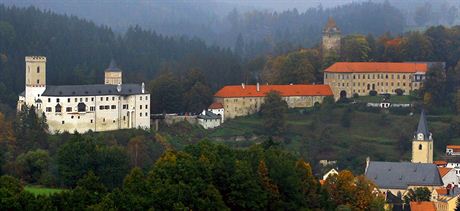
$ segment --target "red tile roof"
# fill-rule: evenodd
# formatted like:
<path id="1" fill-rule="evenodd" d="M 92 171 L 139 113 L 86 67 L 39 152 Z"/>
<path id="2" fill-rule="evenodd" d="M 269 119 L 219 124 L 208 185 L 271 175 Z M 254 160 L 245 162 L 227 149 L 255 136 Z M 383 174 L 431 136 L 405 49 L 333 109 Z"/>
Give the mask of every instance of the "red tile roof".
<path id="1" fill-rule="evenodd" d="M 264 97 L 267 93 L 271 91 L 275 91 L 279 92 L 281 96 L 332 96 L 333 94 L 331 88 L 327 85 L 260 85 L 260 89 L 258 92 L 256 85 L 245 85 L 244 89 L 241 85 L 233 85 L 231 86 L 226 86 L 220 89 L 214 96 L 227 98 L 232 97 Z"/>
<path id="2" fill-rule="evenodd" d="M 219 109 L 223 108 L 223 105 L 222 104 L 218 102 L 215 102 L 211 104 L 208 108 L 209 109 Z"/>
<path id="3" fill-rule="evenodd" d="M 410 202 L 410 205 L 411 211 L 436 211 L 436 208 L 434 202 L 422 201 L 424 202 Z"/>
<path id="4" fill-rule="evenodd" d="M 460 145 L 447 145 L 446 148 L 451 149 L 455 152 L 460 152 Z"/>
<path id="5" fill-rule="evenodd" d="M 325 72 L 335 72 L 350 73 L 354 72 L 359 73 L 385 73 L 389 72 L 394 73 L 408 73 L 423 72 L 427 72 L 428 68 L 428 63 L 407 63 L 385 62 L 337 62 L 326 69 Z"/>
<path id="6" fill-rule="evenodd" d="M 439 166 L 440 165 L 447 165 L 447 161 L 437 160 L 439 161 L 434 161 L 433 163 Z"/>
<path id="7" fill-rule="evenodd" d="M 452 168 L 440 167 L 438 167 L 438 171 L 439 171 L 441 177 L 445 176 L 451 169 L 452 171 Z"/>
<path id="8" fill-rule="evenodd" d="M 445 188 L 438 188 L 440 189 L 436 189 L 436 192 L 440 195 L 447 195 L 448 194 L 448 190 Z"/>

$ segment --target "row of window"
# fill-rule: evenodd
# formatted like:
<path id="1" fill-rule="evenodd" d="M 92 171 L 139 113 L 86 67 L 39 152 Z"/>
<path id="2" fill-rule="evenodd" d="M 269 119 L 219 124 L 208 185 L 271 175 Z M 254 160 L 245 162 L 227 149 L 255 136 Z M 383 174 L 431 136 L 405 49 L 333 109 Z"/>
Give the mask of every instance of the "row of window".
<path id="1" fill-rule="evenodd" d="M 87 97 L 83 98 L 74 98 L 74 102 L 83 102 L 84 99 L 84 102 L 89 102 L 89 99 L 92 102 L 94 102 L 94 97 L 89 98 Z M 116 97 L 100 97 L 100 101 L 110 101 L 110 98 L 112 101 L 116 101 Z M 144 98 L 141 96 L 140 95 L 140 100 L 144 100 L 142 99 L 148 100 L 148 96 L 145 96 Z M 60 98 L 56 98 L 56 103 L 60 103 Z M 67 98 L 67 102 L 69 103 L 71 102 L 71 98 Z M 51 98 L 48 98 L 48 102 L 51 102 Z M 121 97 L 118 97 L 118 100 L 121 100 Z M 126 100 L 126 97 L 124 97 L 124 100 Z"/>
<path id="2" fill-rule="evenodd" d="M 384 82 L 386 83 L 381 82 L 377 82 L 377 84 L 372 84 L 373 87 L 375 87 L 375 85 L 380 86 L 389 86 L 387 85 L 394 86 L 395 84 L 399 87 L 402 83 L 402 85 L 404 88 L 406 85 L 406 83 L 404 83 L 396 82 L 398 83 L 390 82 L 392 83 Z M 369 90 L 371 85 L 369 84 L 357 82 L 358 83 L 352 82 L 353 86 L 366 86 L 366 84 L 368 88 Z M 337 83 L 337 86 L 340 87 L 348 87 L 349 85 L 349 83 Z M 410 83 L 407 84 L 410 86 Z M 413 85 L 416 86 L 416 85 L 417 84 Z"/>
<path id="3" fill-rule="evenodd" d="M 353 79 L 377 79 L 390 79 L 388 78 L 395 79 L 406 79 L 406 74 L 363 74 L 353 74 Z M 337 75 L 337 79 L 350 79 L 350 74 L 327 74 L 326 72 L 325 76 L 326 80 L 328 78 L 334 78 L 334 75 Z M 407 79 L 410 79 L 410 77 L 408 74 Z"/>
<path id="4" fill-rule="evenodd" d="M 144 116 L 147 117 L 148 117 L 148 113 L 146 111 Z M 123 116 L 123 121 L 126 121 L 126 116 Z M 142 117 L 143 115 L 143 113 L 139 113 L 139 116 Z M 90 123 L 93 123 L 94 122 L 92 118 L 90 121 Z M 107 119 L 103 118 L 103 122 L 106 122 L 106 120 Z M 61 121 L 62 124 L 65 124 L 65 121 Z M 74 117 L 72 114 L 71 119 L 74 119 Z M 113 123 L 117 122 L 115 121 L 117 120 L 113 120 Z M 79 119 L 80 119 L 80 116 L 76 117 Z"/>

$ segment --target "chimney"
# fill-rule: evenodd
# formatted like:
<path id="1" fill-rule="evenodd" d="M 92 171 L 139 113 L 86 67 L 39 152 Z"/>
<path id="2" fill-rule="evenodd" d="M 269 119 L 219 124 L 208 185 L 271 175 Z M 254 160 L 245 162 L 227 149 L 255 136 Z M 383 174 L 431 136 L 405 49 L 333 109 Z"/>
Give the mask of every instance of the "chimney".
<path id="1" fill-rule="evenodd" d="M 119 92 L 120 93 L 122 89 L 120 82 L 118 85 L 117 83 L 117 92 Z"/>
<path id="2" fill-rule="evenodd" d="M 257 86 L 256 87 L 258 93 L 260 90 L 260 85 L 258 81 L 257 83 Z"/>
<path id="3" fill-rule="evenodd" d="M 245 88 L 245 84 L 243 82 L 241 85 L 244 90 Z"/>
<path id="4" fill-rule="evenodd" d="M 145 85 L 143 81 L 141 87 L 142 85 L 142 89 L 141 92 L 144 93 L 145 93 Z"/>

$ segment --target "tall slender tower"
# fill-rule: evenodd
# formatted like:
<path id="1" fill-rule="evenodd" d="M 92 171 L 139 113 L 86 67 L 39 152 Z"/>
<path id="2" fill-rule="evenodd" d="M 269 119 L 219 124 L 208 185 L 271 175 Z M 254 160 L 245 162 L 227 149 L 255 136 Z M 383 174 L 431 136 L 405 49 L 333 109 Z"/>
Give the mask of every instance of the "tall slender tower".
<path id="1" fill-rule="evenodd" d="M 426 113 L 422 110 L 420 117 L 420 119 L 418 125 L 417 130 L 414 135 L 414 139 L 412 141 L 412 162 L 415 163 L 432 163 L 433 161 L 433 143 L 432 134 L 428 131 L 427 122 L 425 114 Z"/>
<path id="2" fill-rule="evenodd" d="M 322 42 L 322 46 L 323 56 L 327 56 L 331 54 L 338 54 L 340 53 L 341 43 L 341 34 L 340 30 L 337 26 L 336 22 L 335 21 L 332 17 L 329 17 L 328 21 L 323 31 Z"/>
<path id="3" fill-rule="evenodd" d="M 122 70 L 119 68 L 118 68 L 116 63 L 114 59 L 112 59 L 108 67 L 105 71 L 105 76 L 104 83 L 106 84 L 117 85 L 122 84 Z"/>
<path id="4" fill-rule="evenodd" d="M 25 86 L 25 103 L 30 106 L 30 105 L 34 105 L 35 101 L 39 99 L 46 88 L 46 57 L 42 56 L 28 56 L 24 58 L 26 63 Z"/>

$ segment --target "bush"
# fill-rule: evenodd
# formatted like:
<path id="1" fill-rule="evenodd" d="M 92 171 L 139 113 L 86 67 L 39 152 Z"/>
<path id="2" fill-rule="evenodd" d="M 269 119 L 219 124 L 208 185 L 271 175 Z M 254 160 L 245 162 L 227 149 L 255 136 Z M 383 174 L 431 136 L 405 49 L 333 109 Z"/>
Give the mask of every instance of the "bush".
<path id="1" fill-rule="evenodd" d="M 373 90 L 371 90 L 370 92 L 369 90 L 369 95 L 372 96 L 376 96 L 377 95 L 377 91 Z"/>
<path id="2" fill-rule="evenodd" d="M 353 97 L 355 99 L 359 98 L 359 96 L 356 92 L 355 94 L 354 92 Z"/>
<path id="3" fill-rule="evenodd" d="M 404 92 L 403 90 L 398 88 L 398 89 L 395 90 L 395 92 L 398 96 L 402 96 Z"/>
<path id="4" fill-rule="evenodd" d="M 403 107 L 390 107 L 389 109 L 390 113 L 397 115 L 408 115 L 412 110 L 411 108 Z"/>

